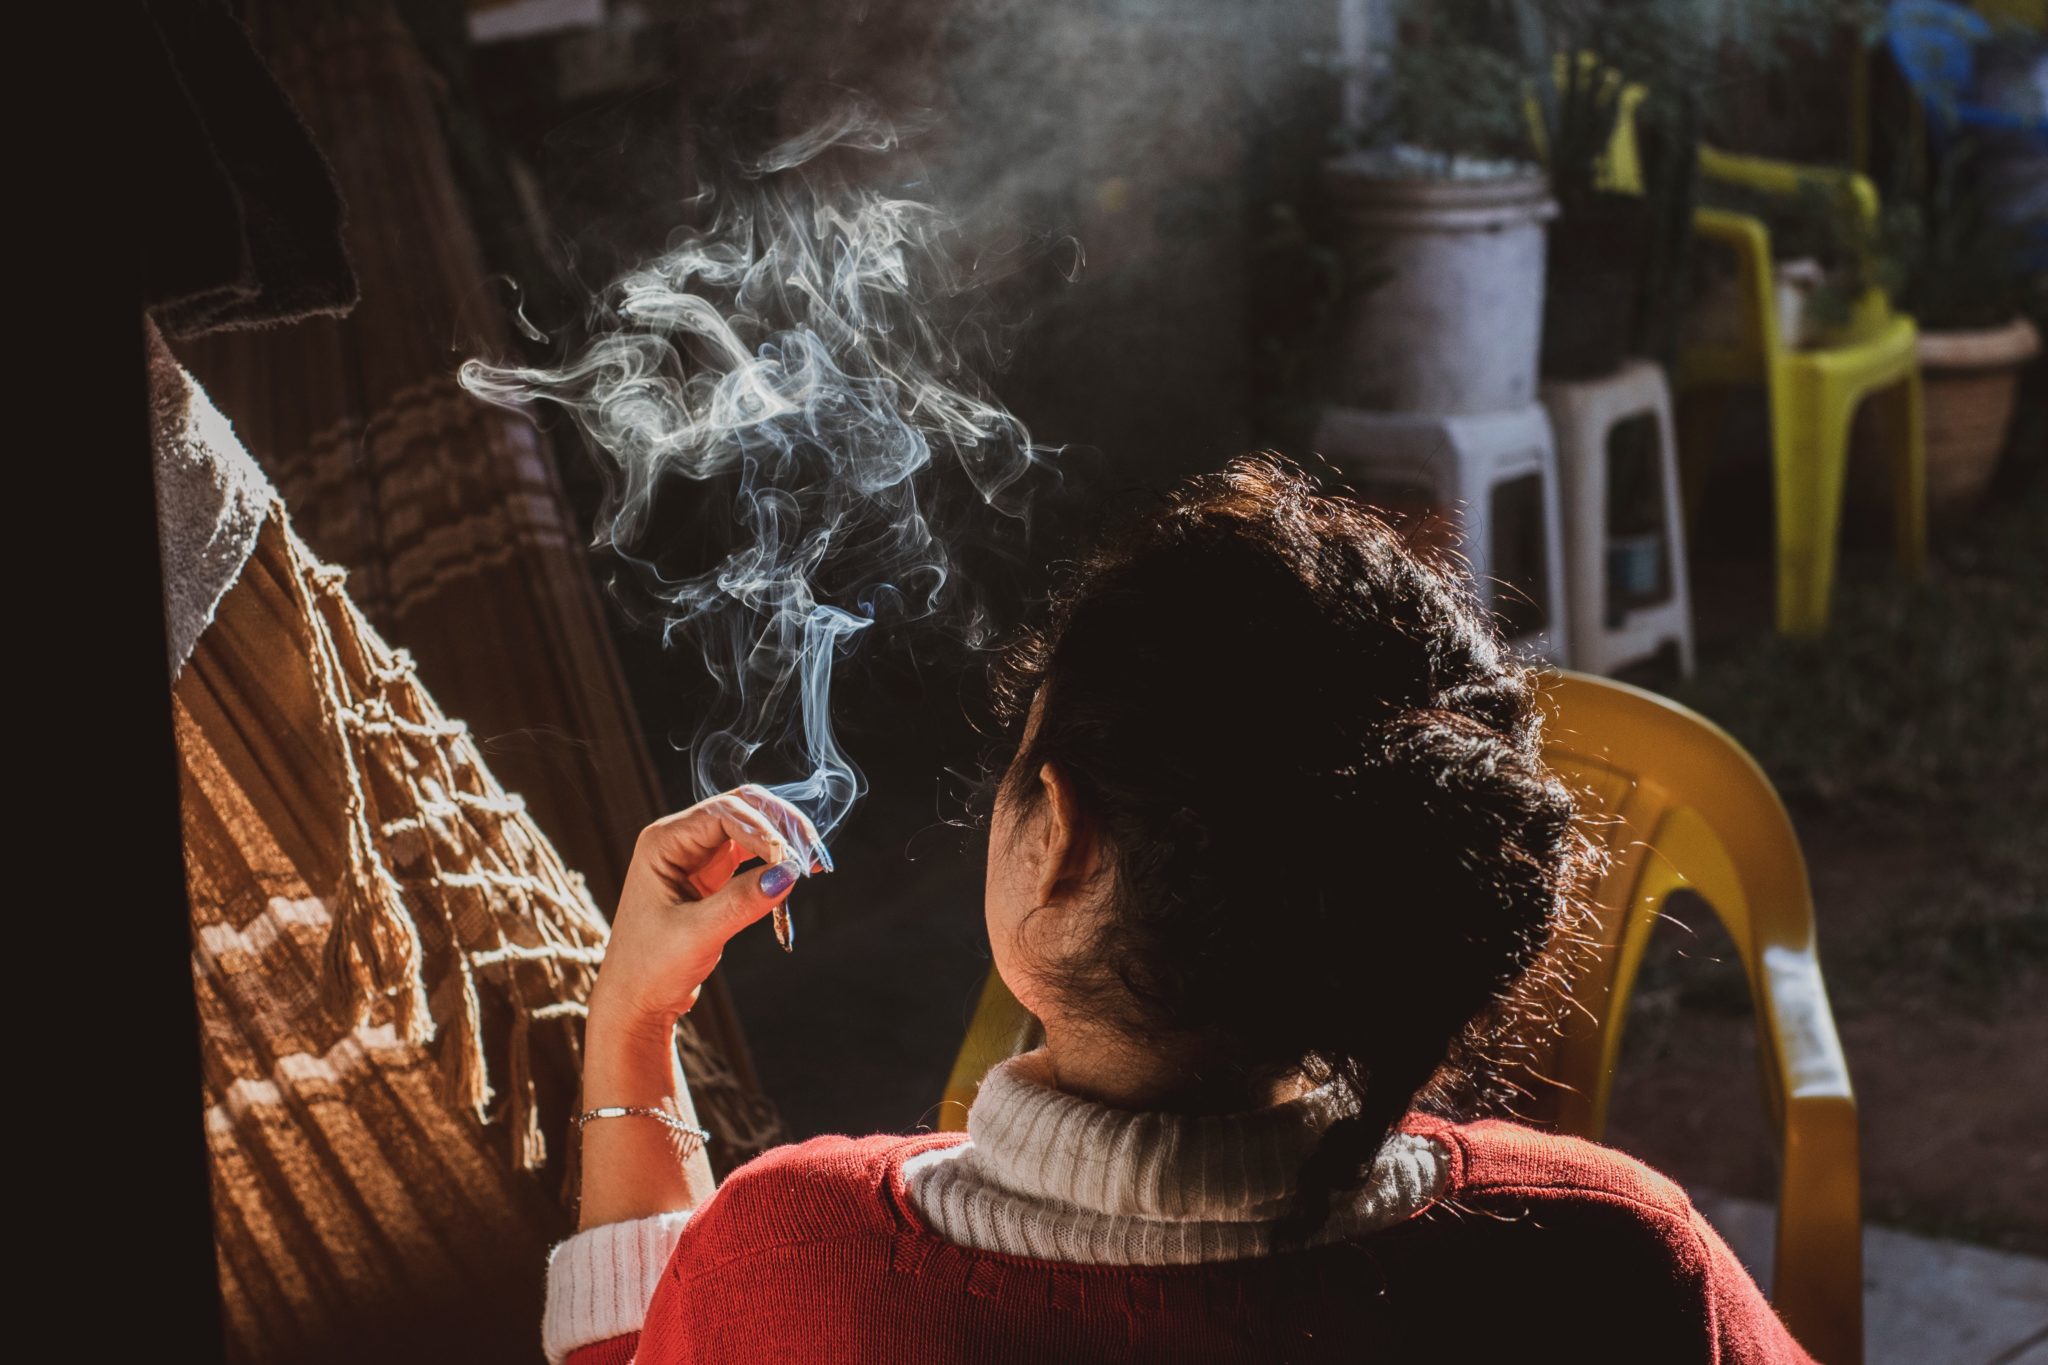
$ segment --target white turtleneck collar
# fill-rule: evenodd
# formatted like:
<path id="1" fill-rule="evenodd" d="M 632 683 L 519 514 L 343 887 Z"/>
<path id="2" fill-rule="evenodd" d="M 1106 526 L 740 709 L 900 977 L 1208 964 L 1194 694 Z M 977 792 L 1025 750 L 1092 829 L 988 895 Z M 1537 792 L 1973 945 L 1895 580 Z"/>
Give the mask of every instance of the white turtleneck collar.
<path id="1" fill-rule="evenodd" d="M 936 1233 L 967 1246 L 1047 1259 L 1096 1264 L 1176 1264 L 1240 1258 L 1271 1249 L 1273 1225 L 1288 1208 L 1302 1164 L 1331 1123 L 1347 1111 L 1336 1087 L 1326 1086 L 1284 1103 L 1232 1115 L 1187 1115 L 1114 1109 L 1053 1088 L 1049 1060 L 1041 1049 L 1007 1060 L 990 1071 L 969 1113 L 969 1142 L 920 1154 L 904 1166 L 911 1200 Z M 1427 1137 L 1399 1133 L 1383 1150 L 1364 1183 L 1333 1202 L 1332 1217 L 1314 1240 L 1337 1241 L 1401 1221 L 1431 1202 L 1443 1185 L 1447 1155 Z"/>

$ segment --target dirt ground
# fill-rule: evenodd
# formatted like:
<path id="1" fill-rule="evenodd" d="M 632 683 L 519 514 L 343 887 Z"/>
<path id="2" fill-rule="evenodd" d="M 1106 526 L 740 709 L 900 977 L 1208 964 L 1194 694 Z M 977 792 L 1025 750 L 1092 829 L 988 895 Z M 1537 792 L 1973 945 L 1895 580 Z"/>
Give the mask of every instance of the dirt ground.
<path id="1" fill-rule="evenodd" d="M 1937 528 L 1934 564 L 1924 581 L 1904 583 L 1892 572 L 1867 510 L 1851 529 L 1830 636 L 1812 645 L 1772 640 L 1758 612 L 1770 590 L 1766 555 L 1737 527 L 1695 571 L 1703 662 L 1698 679 L 1665 687 L 1743 739 L 1780 788 L 1802 840 L 1814 893 L 1822 964 L 1861 1110 L 1866 1218 L 1918 1231 L 2048 1255 L 2048 909 L 2048 495 L 2038 474 L 2009 481 L 1976 516 Z M 1776 1195 L 1776 1169 L 1754 1061 L 1754 1035 L 1743 975 L 1705 904 L 1676 899 L 1657 934 L 1633 1005 L 1609 1139 L 1690 1183 L 1768 1200 Z"/>
<path id="2" fill-rule="evenodd" d="M 1886 874 L 1921 857 L 1908 830 L 1890 850 L 1880 847 L 1885 831 L 1827 831 L 1810 819 L 1803 822 L 1821 914 L 1822 956 L 1860 1110 L 1866 1219 L 1915 1231 L 2048 1256 L 2048 1090 L 2040 1080 L 2048 1045 L 2048 1000 L 2038 959 L 1982 999 L 1916 968 L 1891 973 L 1873 966 L 1898 950 L 1901 934 L 1885 902 L 1899 903 Z M 1632 1006 L 1608 1139 L 1689 1185 L 1773 1201 L 1778 1171 L 1757 1073 L 1755 1032 L 1742 973 L 1707 907 L 1695 900 L 1670 906 L 1674 922 L 1660 927 Z"/>

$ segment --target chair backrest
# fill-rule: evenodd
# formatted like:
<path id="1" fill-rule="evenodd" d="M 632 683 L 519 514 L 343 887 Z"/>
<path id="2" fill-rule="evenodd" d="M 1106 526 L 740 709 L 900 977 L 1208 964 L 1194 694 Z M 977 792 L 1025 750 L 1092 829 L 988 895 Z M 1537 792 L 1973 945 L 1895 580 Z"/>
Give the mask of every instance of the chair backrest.
<path id="1" fill-rule="evenodd" d="M 1663 902 L 1672 892 L 1688 886 L 1711 904 L 1739 954 L 1767 1034 L 1773 1005 L 1766 972 L 1789 954 L 1811 960 L 1815 925 L 1803 859 L 1782 805 L 1767 779 L 1739 744 L 1712 723 L 1665 698 L 1610 680 L 1560 672 L 1545 679 L 1546 759 L 1577 791 L 1596 833 L 1607 844 L 1610 866 L 1595 893 L 1599 943 L 1574 978 L 1574 997 L 1584 1010 L 1559 1042 L 1549 1070 L 1556 1084 L 1538 1091 L 1536 1117 L 1565 1131 L 1597 1139 L 1603 1133 L 1627 1000 Z M 1848 1090 L 1840 1054 L 1781 1058 L 1766 1045 L 1762 1059 L 1775 1119 L 1785 1071 L 1828 1070 Z M 1815 1044 L 1834 1042 L 1831 1028 Z"/>
<path id="2" fill-rule="evenodd" d="M 1523 1083 L 1531 1101 L 1517 1116 L 1593 1139 L 1603 1134 L 1629 996 L 1661 906 L 1674 890 L 1690 887 L 1712 906 L 1740 956 L 1756 1009 L 1761 1077 L 1782 1156 L 1774 1303 L 1796 1335 L 1822 1361 L 1861 1360 L 1860 1184 L 1855 1102 L 1816 956 L 1814 915 L 1803 858 L 1784 807 L 1764 774 L 1735 740 L 1698 714 L 1639 688 L 1578 674 L 1554 673 L 1545 678 L 1546 758 L 1577 790 L 1611 858 L 1595 894 L 1598 941 L 1574 979 L 1573 998 L 1581 1006 Z M 989 1067 L 1038 1041 L 1035 1023 L 991 970 L 937 1115 L 941 1129 L 961 1130 L 974 1093 Z"/>
<path id="3" fill-rule="evenodd" d="M 1631 989 L 1662 906 L 1672 892 L 1689 887 L 1712 907 L 1740 957 L 1756 1014 L 1759 1065 L 1766 1103 L 1780 1143 L 1781 1176 L 1773 1300 L 1794 1334 L 1822 1361 L 1860 1360 L 1862 1295 L 1859 1152 L 1855 1101 L 1816 955 L 1815 918 L 1804 861 L 1787 813 L 1765 774 L 1734 739 L 1697 713 L 1646 691 L 1609 680 L 1561 672 L 1545 680 L 1546 758 L 1576 789 L 1607 845 L 1610 863 L 1596 891 L 1598 945 L 1575 975 L 1572 994 L 1579 1007 L 1552 1046 L 1543 1081 L 1530 1080 L 1531 1119 L 1593 1139 L 1603 1135 Z"/>
<path id="4" fill-rule="evenodd" d="M 965 1131 L 969 1108 L 984 1076 L 995 1064 L 1035 1046 L 1043 1039 L 1036 1021 L 1021 1005 L 992 966 L 985 976 L 974 1014 L 961 1044 L 934 1119 L 938 1131 Z"/>
<path id="5" fill-rule="evenodd" d="M 1679 373 L 1710 383 L 1763 381 L 1771 356 L 1784 354 L 1788 343 L 1778 332 L 1773 255 L 1767 225 L 1754 215 L 1699 204 L 1694 207 L 1695 231 L 1736 251 L 1740 339 L 1686 347 Z M 1840 211 L 1859 220 L 1858 233 L 1874 236 L 1880 223 L 1881 200 L 1866 175 L 1836 167 L 1803 166 L 1760 157 L 1732 154 L 1702 142 L 1697 149 L 1700 182 L 1716 182 L 1794 203 L 1816 190 L 1832 196 Z M 1642 194 L 1645 188 L 1643 158 L 1635 116 L 1648 91 L 1641 84 L 1620 85 L 1619 115 L 1598 166 L 1598 187 L 1617 194 Z M 1844 340 L 1877 335 L 1892 317 L 1891 301 L 1874 282 L 1851 305 L 1851 318 L 1841 330 Z M 1589 53 L 1579 55 L 1582 66 L 1596 61 Z"/>

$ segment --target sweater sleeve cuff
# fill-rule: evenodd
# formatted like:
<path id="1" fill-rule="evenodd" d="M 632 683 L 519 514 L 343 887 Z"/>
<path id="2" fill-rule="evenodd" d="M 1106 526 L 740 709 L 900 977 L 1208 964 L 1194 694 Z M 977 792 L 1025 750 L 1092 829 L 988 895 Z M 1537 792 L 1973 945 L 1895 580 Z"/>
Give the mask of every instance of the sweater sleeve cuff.
<path id="1" fill-rule="evenodd" d="M 690 1215 L 688 1210 L 598 1226 L 581 1232 L 558 1244 L 550 1254 L 542 1331 L 543 1345 L 549 1365 L 561 1365 L 571 1350 L 640 1330 L 649 1303 Z"/>

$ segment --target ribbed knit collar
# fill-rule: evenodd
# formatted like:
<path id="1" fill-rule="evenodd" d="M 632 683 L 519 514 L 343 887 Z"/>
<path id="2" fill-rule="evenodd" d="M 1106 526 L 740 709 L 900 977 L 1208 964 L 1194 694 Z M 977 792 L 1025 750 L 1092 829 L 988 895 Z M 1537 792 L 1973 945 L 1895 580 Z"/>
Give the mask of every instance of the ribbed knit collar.
<path id="1" fill-rule="evenodd" d="M 1213 1116 L 1118 1110 L 1053 1088 L 1050 1060 L 1040 1049 L 1009 1059 L 989 1072 L 969 1112 L 968 1129 L 976 1160 L 988 1180 L 1025 1197 L 1111 1217 L 1216 1223 L 1267 1223 L 1283 1214 L 1295 1192 L 1301 1167 L 1325 1130 L 1353 1104 L 1330 1084 L 1292 1100 L 1251 1111 Z M 1404 1215 L 1432 1197 L 1443 1174 L 1442 1154 L 1425 1139 L 1401 1134 L 1385 1149 L 1365 1185 L 1349 1201 L 1351 1226 Z"/>

